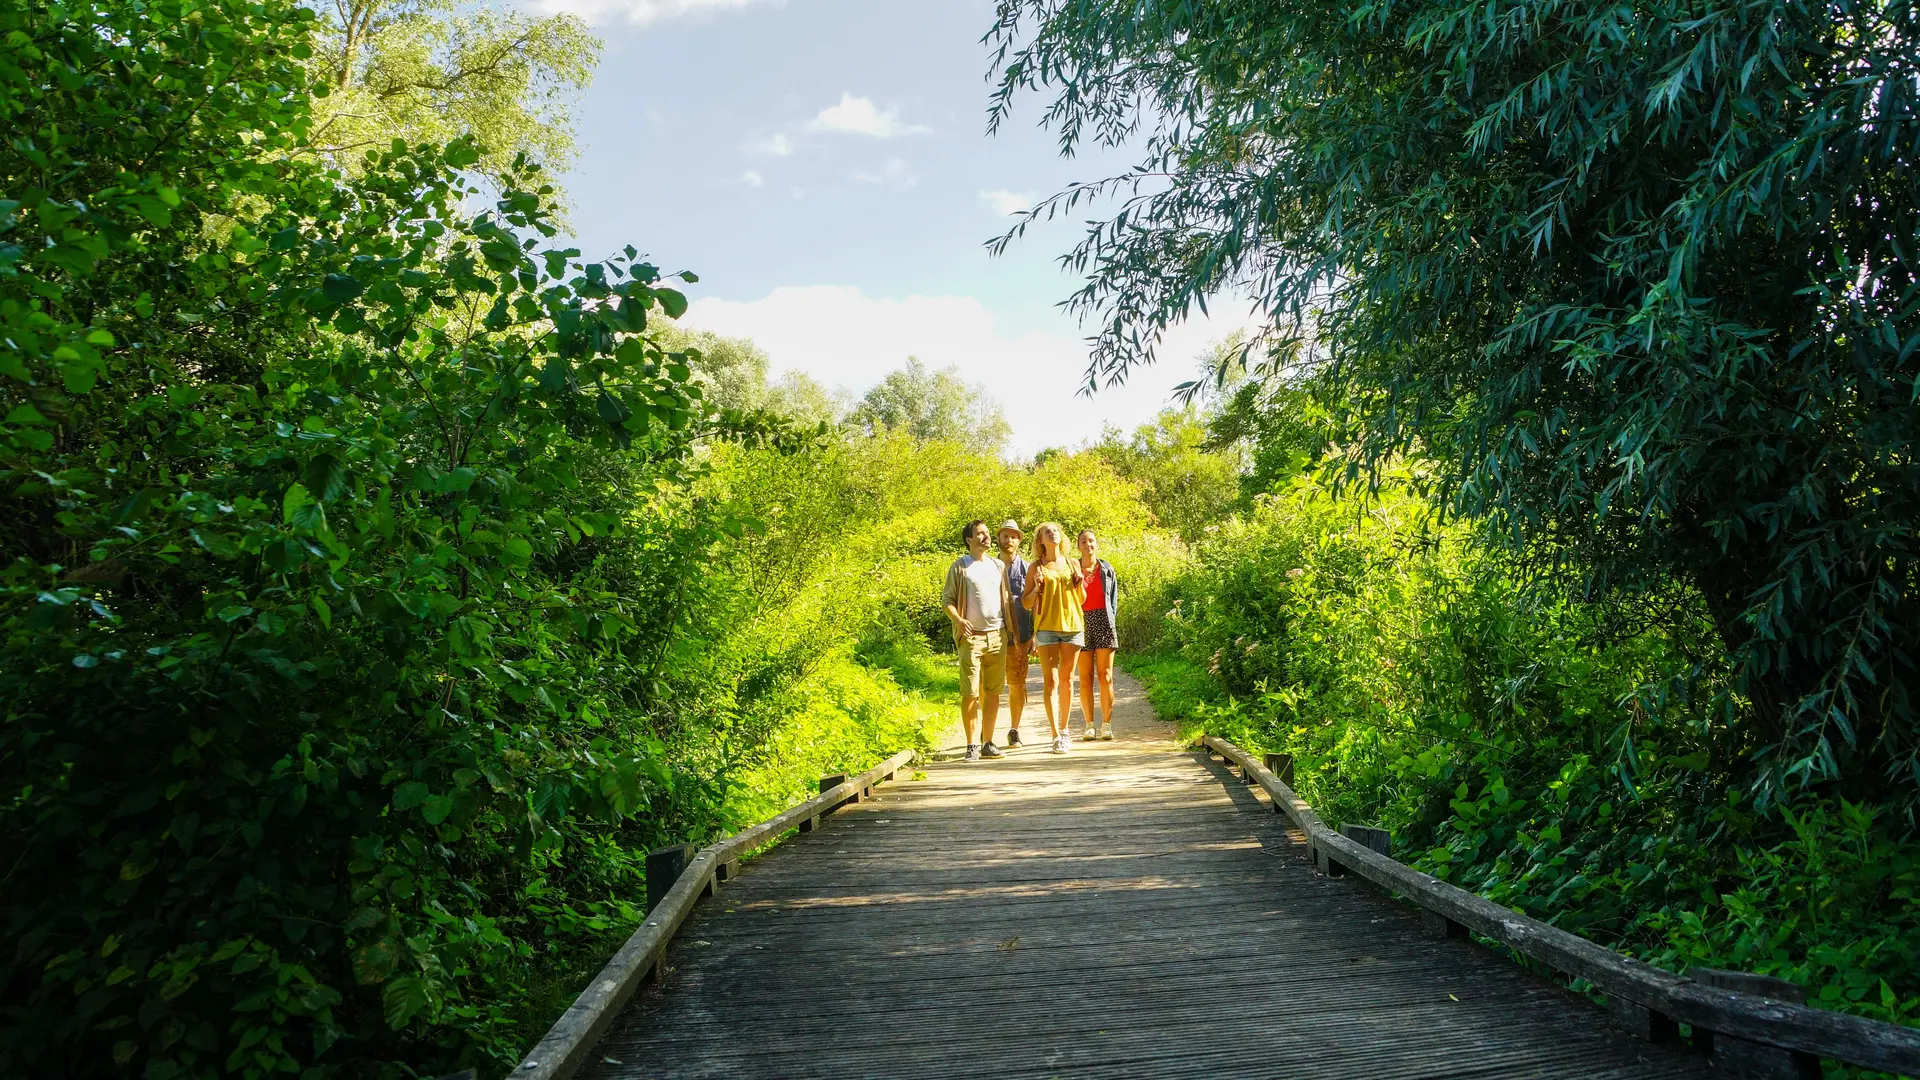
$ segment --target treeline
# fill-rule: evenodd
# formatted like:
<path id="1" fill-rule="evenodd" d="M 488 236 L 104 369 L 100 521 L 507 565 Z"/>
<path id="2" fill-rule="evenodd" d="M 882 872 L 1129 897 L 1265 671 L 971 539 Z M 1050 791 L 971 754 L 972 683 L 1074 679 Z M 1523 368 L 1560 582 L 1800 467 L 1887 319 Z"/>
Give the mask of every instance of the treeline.
<path id="1" fill-rule="evenodd" d="M 1156 333 L 1224 290 L 1251 294 L 1267 328 L 1213 358 L 1207 445 L 1236 457 L 1244 498 L 1199 535 L 1194 570 L 1177 585 L 1162 654 L 1135 660 L 1166 708 L 1257 748 L 1295 753 L 1304 790 L 1331 818 L 1390 826 L 1405 857 L 1435 874 L 1678 970 L 1699 964 L 1767 972 L 1805 983 L 1816 1003 L 1910 1023 L 1920 1012 L 1919 725 L 1915 711 L 1920 325 L 1914 55 L 1920 10 L 1904 0 L 1822 4 L 1481 5 L 1454 0 L 1339 6 L 1246 0 L 1148 6 L 1115 0 L 1011 0 L 998 6 L 996 124 L 1039 93 L 1067 148 L 1129 137 L 1141 156 L 1128 174 L 1061 192 L 1031 216 L 1049 218 L 1105 191 L 1125 198 L 1072 255 L 1088 278 L 1070 304 L 1100 324 L 1090 379 L 1119 378 L 1150 358 Z"/>

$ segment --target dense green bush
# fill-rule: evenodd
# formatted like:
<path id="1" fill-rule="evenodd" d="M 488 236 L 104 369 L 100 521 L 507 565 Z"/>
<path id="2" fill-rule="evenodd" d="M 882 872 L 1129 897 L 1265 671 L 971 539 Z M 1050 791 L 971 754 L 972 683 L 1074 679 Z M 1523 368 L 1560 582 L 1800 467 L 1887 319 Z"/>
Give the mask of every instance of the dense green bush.
<path id="1" fill-rule="evenodd" d="M 293 5 L 170 0 L 154 5 L 32 5 L 0 11 L 0 340 L 0 692 L 7 950 L 0 959 L 0 1067 L 15 1075 L 378 1075 L 512 1058 L 550 1015 L 555 972 L 575 971 L 633 920 L 639 850 L 726 824 L 727 777 L 669 751 L 673 646 L 706 588 L 701 568 L 747 527 L 728 511 L 672 514 L 666 495 L 696 482 L 702 440 L 734 437 L 798 448 L 779 424 L 704 407 L 682 359 L 648 340 L 647 322 L 686 303 L 634 255 L 597 265 L 549 246 L 551 201 L 530 166 L 488 208 L 466 178 L 478 148 L 397 145 L 366 156 L 351 178 L 324 171 L 307 152 L 307 12 Z"/>
<path id="2" fill-rule="evenodd" d="M 1739 781 L 1755 733 L 1723 721 L 1719 688 L 1730 675 L 1698 598 L 1675 594 L 1668 618 L 1635 622 L 1631 612 L 1566 599 L 1546 604 L 1510 562 L 1477 546 L 1467 529 L 1442 522 L 1402 476 L 1370 499 L 1338 498 L 1309 478 L 1290 482 L 1200 544 L 1192 574 L 1180 582 L 1166 642 L 1181 651 L 1140 664 L 1160 705 L 1197 727 L 1257 749 L 1294 753 L 1298 789 L 1329 820 L 1387 826 L 1403 859 L 1482 895 L 1675 969 L 1704 964 L 1766 972 L 1807 984 L 1814 1000 L 1885 1019 L 1920 1020 L 1920 918 L 1915 918 L 1920 852 L 1897 813 L 1813 794 L 1761 811 Z"/>

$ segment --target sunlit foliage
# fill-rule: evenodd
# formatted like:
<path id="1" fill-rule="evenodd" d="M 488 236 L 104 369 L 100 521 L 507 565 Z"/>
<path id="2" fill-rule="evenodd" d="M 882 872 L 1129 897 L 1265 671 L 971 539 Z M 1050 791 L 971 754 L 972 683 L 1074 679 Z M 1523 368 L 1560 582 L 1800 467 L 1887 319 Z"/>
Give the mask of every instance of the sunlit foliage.
<path id="1" fill-rule="evenodd" d="M 1088 278 L 1072 305 L 1102 322 L 1090 382 L 1120 377 L 1149 354 L 1157 332 L 1216 292 L 1245 289 L 1264 307 L 1277 344 L 1303 339 L 1355 469 L 1371 475 L 1409 451 L 1426 456 L 1447 506 L 1481 521 L 1484 536 L 1541 563 L 1574 565 L 1590 593 L 1659 596 L 1680 585 L 1697 591 L 1738 674 L 1723 705 L 1760 734 L 1752 781 L 1771 798 L 1790 786 L 1833 781 L 1864 797 L 1920 785 L 1912 684 L 1920 478 L 1915 465 L 1920 312 L 1913 238 L 1920 223 L 1919 8 L 1909 0 L 1661 0 L 1621 5 L 1566 0 L 1321 3 L 1316 0 L 1000 0 L 996 123 L 1025 91 L 1051 94 L 1045 114 L 1066 149 L 1136 140 L 1140 162 L 1127 176 L 1063 192 L 1034 211 L 1051 217 L 1102 191 L 1125 196 L 1068 261 Z"/>

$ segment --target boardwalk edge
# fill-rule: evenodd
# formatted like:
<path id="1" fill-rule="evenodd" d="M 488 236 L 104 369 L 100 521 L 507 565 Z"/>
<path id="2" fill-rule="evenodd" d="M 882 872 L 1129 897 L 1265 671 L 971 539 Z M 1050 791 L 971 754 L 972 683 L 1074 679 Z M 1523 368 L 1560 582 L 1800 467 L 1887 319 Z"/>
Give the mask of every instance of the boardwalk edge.
<path id="1" fill-rule="evenodd" d="M 1244 779 L 1265 789 L 1276 807 L 1305 835 L 1317 863 L 1333 863 L 1407 899 L 1446 924 L 1463 927 L 1561 971 L 1591 982 L 1611 999 L 1628 1002 L 1660 1018 L 1692 1025 L 1696 1030 L 1904 1075 L 1920 1075 L 1920 1029 L 1722 988 L 1664 970 L 1516 912 L 1416 870 L 1329 828 L 1303 799 L 1248 752 L 1222 738 L 1206 736 L 1199 745 L 1239 767 Z M 1429 919 L 1437 933 L 1444 924 Z"/>
<path id="2" fill-rule="evenodd" d="M 789 830 L 815 822 L 841 805 L 864 797 L 868 790 L 913 762 L 916 752 L 904 749 L 877 765 L 785 811 L 701 850 L 636 930 L 509 1076 L 517 1080 L 566 1080 L 585 1063 L 595 1045 L 636 990 L 664 956 L 667 945 L 703 895 L 710 894 L 717 879 L 730 875 L 739 857 L 778 838 Z"/>

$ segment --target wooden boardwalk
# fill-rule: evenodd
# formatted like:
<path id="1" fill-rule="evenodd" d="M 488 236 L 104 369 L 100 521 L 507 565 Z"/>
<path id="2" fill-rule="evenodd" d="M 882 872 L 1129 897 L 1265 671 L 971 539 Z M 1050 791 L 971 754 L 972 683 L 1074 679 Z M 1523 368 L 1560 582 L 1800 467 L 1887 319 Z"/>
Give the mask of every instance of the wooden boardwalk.
<path id="1" fill-rule="evenodd" d="M 1424 937 L 1415 915 L 1356 880 L 1319 877 L 1271 807 L 1202 755 L 1174 746 L 1124 679 L 1118 740 L 1081 746 L 1063 758 L 1031 749 L 999 762 L 931 764 L 924 780 L 896 782 L 747 866 L 680 929 L 663 979 L 636 996 L 581 1074 L 601 1080 L 667 1077 L 1200 1077 L 1220 1075 L 1287 1078 L 1487 1077 L 1647 1078 L 1713 1075 L 1702 1058 L 1639 1041 L 1612 1027 L 1600 1010 L 1466 941 Z"/>

